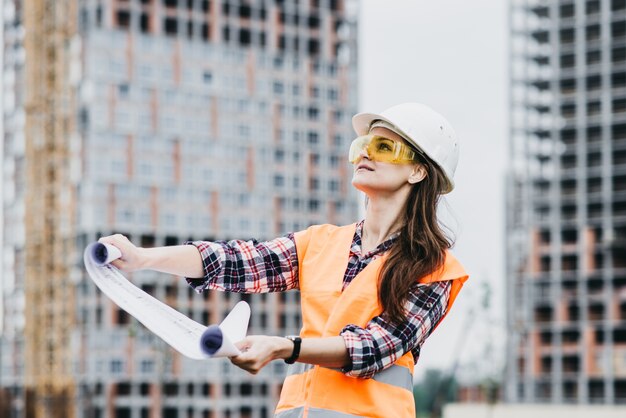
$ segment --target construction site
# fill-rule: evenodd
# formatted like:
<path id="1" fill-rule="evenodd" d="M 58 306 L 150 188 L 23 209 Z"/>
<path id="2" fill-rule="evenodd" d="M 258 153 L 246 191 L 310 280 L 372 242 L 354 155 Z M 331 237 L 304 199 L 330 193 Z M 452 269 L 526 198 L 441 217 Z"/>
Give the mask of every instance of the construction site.
<path id="1" fill-rule="evenodd" d="M 226 361 L 196 362 L 183 358 L 97 291 L 83 270 L 82 252 L 87 244 L 107 234 L 124 233 L 143 247 L 178 244 L 190 239 L 271 238 L 321 222 L 348 223 L 357 217 L 357 201 L 349 182 L 350 169 L 344 154 L 352 138 L 348 117 L 356 112 L 356 21 L 342 0 L 281 1 L 259 0 L 8 0 L 2 3 L 3 35 L 3 250 L 1 267 L 3 304 L 0 353 L 0 417 L 182 418 L 271 417 L 286 370 L 281 361 L 252 379 Z M 300 326 L 298 294 L 240 296 L 214 292 L 198 297 L 182 278 L 143 271 L 129 276 L 133 283 L 204 325 L 220 321 L 238 300 L 247 299 L 254 312 L 250 333 L 276 335 L 298 334 Z"/>
<path id="2" fill-rule="evenodd" d="M 515 1 L 510 2 L 510 165 L 507 192 L 507 325 L 509 333 L 505 396 L 510 403 L 593 404 L 626 404 L 626 2 L 622 0 L 600 1 Z"/>
<path id="3" fill-rule="evenodd" d="M 345 156 L 355 136 L 349 121 L 357 111 L 359 0 L 0 0 L 2 137 L 0 273 L 0 418 L 264 418 L 272 416 L 287 372 L 284 362 L 273 362 L 254 378 L 226 360 L 194 361 L 182 356 L 101 293 L 91 281 L 83 265 L 83 249 L 100 237 L 120 232 L 142 247 L 176 245 L 192 240 L 269 239 L 319 223 L 348 224 L 359 218 L 362 201 L 350 182 L 353 171 Z M 448 417 L 569 416 L 621 416 L 626 400 L 626 0 L 508 0 L 508 139 L 508 145 L 502 245 L 506 247 L 505 272 L 506 349 L 504 370 L 493 384 L 489 401 L 479 385 L 458 389 L 473 392 L 482 405 L 448 409 Z M 248 334 L 279 335 L 299 334 L 302 324 L 299 292 L 248 295 L 217 292 L 195 293 L 182 277 L 146 271 L 127 274 L 133 284 L 203 325 L 217 323 L 242 299 L 253 309 Z"/>

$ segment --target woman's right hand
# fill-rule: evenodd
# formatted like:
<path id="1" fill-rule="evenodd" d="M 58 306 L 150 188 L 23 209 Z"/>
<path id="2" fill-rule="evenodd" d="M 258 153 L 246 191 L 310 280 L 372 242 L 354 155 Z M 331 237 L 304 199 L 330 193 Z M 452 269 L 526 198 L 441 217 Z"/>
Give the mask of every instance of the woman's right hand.
<path id="1" fill-rule="evenodd" d="M 125 272 L 130 272 L 142 269 L 146 267 L 147 257 L 143 248 L 135 246 L 125 235 L 118 234 L 102 237 L 98 241 L 102 243 L 110 244 L 119 249 L 122 254 L 120 258 L 111 262 L 112 265 Z"/>

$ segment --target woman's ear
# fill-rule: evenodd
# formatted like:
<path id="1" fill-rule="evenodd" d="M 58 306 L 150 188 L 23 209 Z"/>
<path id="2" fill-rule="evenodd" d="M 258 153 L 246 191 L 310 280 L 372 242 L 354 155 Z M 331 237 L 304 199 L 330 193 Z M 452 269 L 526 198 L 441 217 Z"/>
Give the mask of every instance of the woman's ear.
<path id="1" fill-rule="evenodd" d="M 427 171 L 423 164 L 417 164 L 415 165 L 414 165 L 413 169 L 407 181 L 411 184 L 415 184 L 420 182 L 425 179 L 427 175 Z"/>

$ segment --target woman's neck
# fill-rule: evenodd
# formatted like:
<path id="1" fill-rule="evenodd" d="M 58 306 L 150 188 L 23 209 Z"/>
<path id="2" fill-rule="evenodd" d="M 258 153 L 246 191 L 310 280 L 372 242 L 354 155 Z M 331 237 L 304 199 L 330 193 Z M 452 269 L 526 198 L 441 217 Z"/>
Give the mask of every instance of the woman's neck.
<path id="1" fill-rule="evenodd" d="M 387 239 L 401 227 L 401 214 L 403 207 L 403 202 L 393 198 L 370 198 L 368 200 L 362 236 L 362 247 L 364 253 L 369 251 L 375 248 Z"/>

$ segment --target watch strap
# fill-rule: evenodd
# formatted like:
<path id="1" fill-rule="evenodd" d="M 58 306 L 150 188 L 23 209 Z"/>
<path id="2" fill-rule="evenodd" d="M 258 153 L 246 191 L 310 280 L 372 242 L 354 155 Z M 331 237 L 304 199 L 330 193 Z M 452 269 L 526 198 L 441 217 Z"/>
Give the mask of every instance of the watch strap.
<path id="1" fill-rule="evenodd" d="M 292 341 L 294 345 L 293 350 L 289 358 L 285 359 L 285 363 L 290 364 L 294 364 L 299 357 L 301 348 L 302 339 L 298 336 L 287 336 L 284 338 L 286 338 Z"/>

